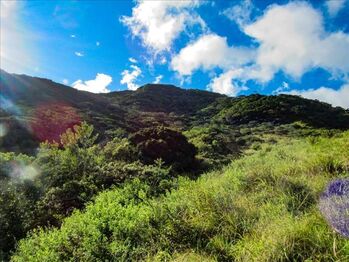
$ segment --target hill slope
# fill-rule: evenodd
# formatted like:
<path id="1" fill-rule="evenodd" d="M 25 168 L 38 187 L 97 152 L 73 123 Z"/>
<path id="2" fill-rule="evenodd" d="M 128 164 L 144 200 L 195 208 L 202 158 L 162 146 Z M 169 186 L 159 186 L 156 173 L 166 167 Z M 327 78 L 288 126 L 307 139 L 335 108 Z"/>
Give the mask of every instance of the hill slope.
<path id="1" fill-rule="evenodd" d="M 271 96 L 253 95 L 245 97 L 231 98 L 210 92 L 197 90 L 186 90 L 170 85 L 156 85 L 148 84 L 135 91 L 114 92 L 107 94 L 94 94 L 77 90 L 45 79 L 7 73 L 1 69 L 0 74 L 1 108 L 0 119 L 8 134 L 2 137 L 0 147 L 2 151 L 11 151 L 33 153 L 39 142 L 45 140 L 58 140 L 61 133 L 78 122 L 84 120 L 94 125 L 96 130 L 101 134 L 100 141 L 108 139 L 113 130 L 120 128 L 127 133 L 132 133 L 142 128 L 157 125 L 163 125 L 173 127 L 180 130 L 189 130 L 193 128 L 216 125 L 239 130 L 248 126 L 248 128 L 255 127 L 263 123 L 269 123 L 274 126 L 284 124 L 288 124 L 300 121 L 313 128 L 340 129 L 349 129 L 349 112 L 341 108 L 334 108 L 327 104 L 290 95 Z"/>
<path id="2" fill-rule="evenodd" d="M 77 212 L 65 220 L 60 229 L 35 231 L 28 239 L 22 240 L 12 261 L 63 261 L 68 259 L 88 261 L 144 261 L 306 261 L 349 261 L 349 248 L 347 240 L 332 234 L 332 230 L 323 219 L 317 207 L 317 200 L 326 184 L 332 179 L 349 176 L 349 152 L 347 148 L 349 141 L 349 132 L 334 138 L 311 140 L 285 140 L 274 146 L 264 144 L 261 150 L 234 162 L 223 171 L 214 172 L 204 175 L 196 181 L 181 180 L 178 189 L 160 198 L 148 198 L 149 188 L 134 182 L 122 188 L 101 193 L 83 212 Z"/>
<path id="3" fill-rule="evenodd" d="M 347 110 L 332 107 L 328 104 L 289 95 L 271 96 L 252 95 L 232 98 L 200 90 L 184 90 L 170 85 L 146 85 L 135 91 L 114 92 L 107 94 L 94 94 L 83 92 L 43 79 L 11 74 L 1 71 L 0 149 L 9 153 L 0 152 L 0 231 L 5 233 L 0 235 L 0 260 L 7 260 L 15 249 L 20 239 L 24 239 L 13 259 L 18 261 L 57 260 L 184 260 L 188 257 L 193 260 L 247 261 L 302 260 L 308 258 L 325 261 L 348 258 L 347 246 L 341 238 L 336 239 L 337 245 L 331 254 L 332 236 L 328 235 L 329 230 L 316 209 L 319 193 L 330 179 L 348 175 L 348 135 L 349 115 Z M 219 170 L 199 177 L 211 170 Z M 39 143 L 44 141 L 61 143 Z"/>

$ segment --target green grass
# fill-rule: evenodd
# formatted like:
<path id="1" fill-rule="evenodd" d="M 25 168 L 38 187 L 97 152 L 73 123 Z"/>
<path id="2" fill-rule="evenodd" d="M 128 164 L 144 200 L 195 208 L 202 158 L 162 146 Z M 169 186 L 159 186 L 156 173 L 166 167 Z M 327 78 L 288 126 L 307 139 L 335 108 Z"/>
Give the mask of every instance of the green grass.
<path id="1" fill-rule="evenodd" d="M 195 181 L 180 179 L 176 190 L 156 199 L 147 198 L 148 187 L 136 181 L 121 188 L 103 192 L 83 211 L 77 211 L 70 217 L 65 219 L 60 229 L 37 230 L 20 242 L 17 251 L 12 257 L 12 261 L 172 261 L 349 261 L 349 241 L 334 233 L 321 215 L 317 207 L 320 194 L 330 180 L 340 177 L 349 177 L 349 131 L 331 138 L 301 139 L 296 140 L 281 139 L 274 145 L 262 144 L 257 151 L 252 151 L 246 156 L 233 162 L 222 170 L 212 172 L 204 175 Z"/>

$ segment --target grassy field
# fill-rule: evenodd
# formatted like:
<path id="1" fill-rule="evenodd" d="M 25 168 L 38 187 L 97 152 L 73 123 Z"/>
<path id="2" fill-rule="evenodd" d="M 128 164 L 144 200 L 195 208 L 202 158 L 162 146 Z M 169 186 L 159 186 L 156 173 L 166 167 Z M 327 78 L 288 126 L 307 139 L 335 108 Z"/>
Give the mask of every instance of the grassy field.
<path id="1" fill-rule="evenodd" d="M 12 257 L 13 261 L 135 261 L 143 260 L 154 261 L 349 261 L 349 241 L 334 232 L 324 219 L 318 208 L 319 197 L 329 182 L 349 175 L 349 131 L 329 138 L 279 139 L 275 145 L 264 144 L 256 150 L 251 150 L 243 157 L 234 161 L 223 169 L 208 173 L 193 181 L 183 178 L 179 178 L 175 189 L 163 196 L 155 198 L 149 197 L 149 187 L 136 180 L 121 187 L 100 193 L 83 211 L 78 211 L 64 220 L 60 229 L 42 229 L 36 231 L 20 242 L 17 250 Z"/>

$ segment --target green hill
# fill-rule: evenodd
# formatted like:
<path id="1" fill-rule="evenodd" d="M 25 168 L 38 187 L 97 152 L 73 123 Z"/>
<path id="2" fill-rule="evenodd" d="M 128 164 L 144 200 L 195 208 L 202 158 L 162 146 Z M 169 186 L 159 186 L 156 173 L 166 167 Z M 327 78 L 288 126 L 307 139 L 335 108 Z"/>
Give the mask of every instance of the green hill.
<path id="1" fill-rule="evenodd" d="M 333 108 L 329 104 L 288 95 L 272 96 L 253 95 L 231 98 L 210 92 L 190 89 L 186 90 L 170 85 L 162 85 L 148 84 L 135 91 L 112 92 L 107 94 L 96 94 L 80 91 L 54 82 L 50 80 L 23 75 L 9 74 L 1 69 L 0 74 L 0 85 L 2 104 L 0 115 L 0 121 L 6 125 L 7 135 L 3 137 L 0 145 L 1 151 L 12 151 L 29 153 L 33 154 L 38 145 L 43 139 L 37 136 L 32 126 L 43 125 L 43 118 L 46 125 L 53 124 L 55 130 L 55 122 L 65 127 L 54 135 L 58 141 L 59 134 L 71 127 L 79 121 L 86 121 L 94 125 L 95 129 L 100 135 L 100 142 L 110 139 L 114 130 L 119 128 L 128 134 L 134 133 L 142 128 L 151 127 L 155 125 L 162 125 L 175 128 L 182 131 L 187 131 L 193 128 L 211 126 L 224 126 L 225 130 L 232 128 L 236 131 L 246 127 L 250 128 L 269 123 L 274 127 L 280 125 L 301 122 L 312 128 L 339 129 L 349 129 L 349 111 L 341 108 Z M 25 143 L 20 138 L 25 137 Z"/>
<path id="2" fill-rule="evenodd" d="M 99 94 L 84 92 L 45 79 L 0 72 L 0 260 L 27 261 L 308 261 L 347 261 L 349 257 L 348 241 L 333 231 L 319 211 L 319 198 L 329 181 L 349 176 L 349 111 L 322 102 L 289 95 L 270 96 L 254 95 L 233 98 L 205 91 L 183 89 L 170 85 L 145 85 L 134 91 L 124 91 Z"/>

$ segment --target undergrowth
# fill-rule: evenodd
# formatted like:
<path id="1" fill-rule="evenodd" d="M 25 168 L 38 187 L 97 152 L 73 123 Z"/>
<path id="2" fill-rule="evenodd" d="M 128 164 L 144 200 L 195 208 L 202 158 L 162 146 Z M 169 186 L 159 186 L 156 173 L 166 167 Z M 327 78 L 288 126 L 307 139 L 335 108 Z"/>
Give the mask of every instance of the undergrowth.
<path id="1" fill-rule="evenodd" d="M 349 176 L 349 131 L 329 138 L 282 140 L 275 144 L 262 144 L 259 149 L 233 162 L 222 170 L 208 173 L 193 182 L 187 178 L 180 178 L 178 188 L 162 196 L 155 198 L 150 197 L 148 186 L 136 180 L 122 187 L 103 192 L 82 211 L 75 211 L 72 216 L 65 219 L 60 229 L 42 229 L 34 231 L 25 239 L 20 242 L 17 250 L 12 257 L 12 261 L 210 261 L 349 261 L 349 241 L 334 233 L 318 210 L 318 200 L 321 193 L 331 180 Z"/>

